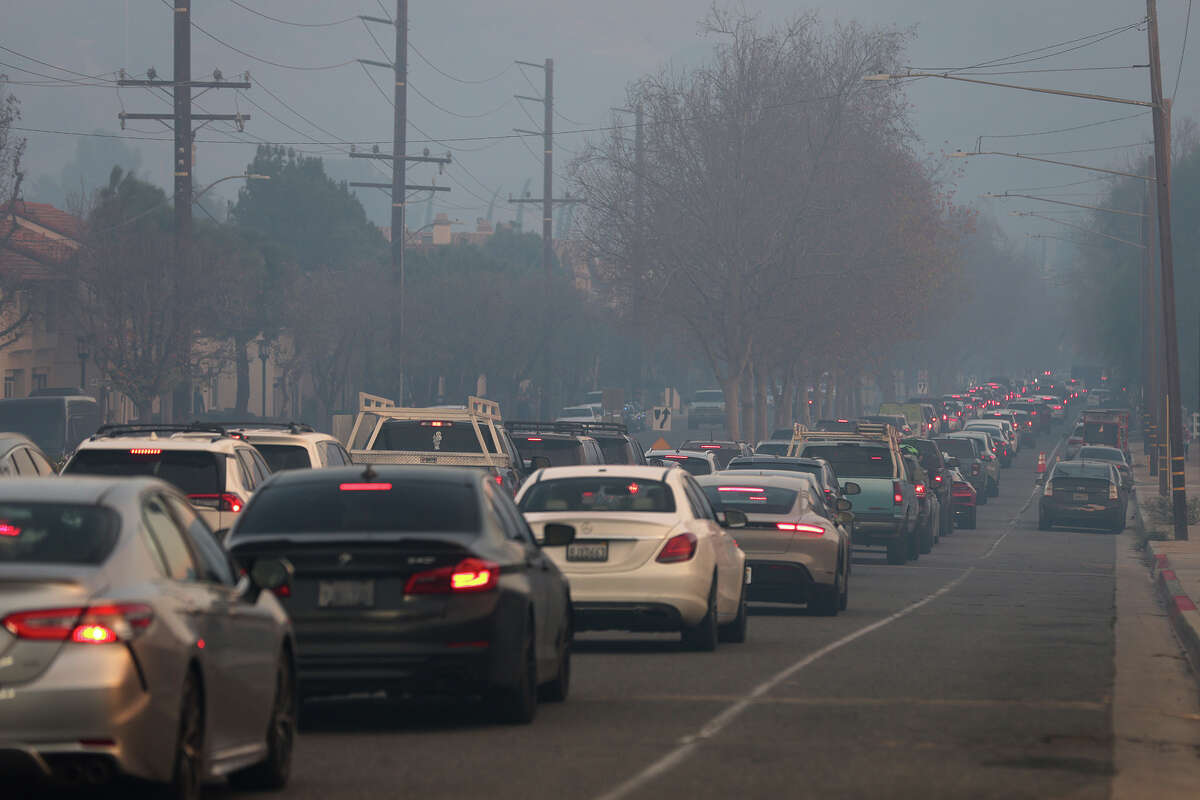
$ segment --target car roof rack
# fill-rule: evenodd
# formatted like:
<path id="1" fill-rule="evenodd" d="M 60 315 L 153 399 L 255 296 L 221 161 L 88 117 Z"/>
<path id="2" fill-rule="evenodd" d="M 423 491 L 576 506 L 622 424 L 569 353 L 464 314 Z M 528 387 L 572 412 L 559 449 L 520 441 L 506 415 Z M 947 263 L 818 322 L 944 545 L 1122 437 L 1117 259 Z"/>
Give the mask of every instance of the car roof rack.
<path id="1" fill-rule="evenodd" d="M 221 424 L 193 422 L 189 424 L 151 423 L 111 424 L 101 426 L 90 438 L 90 440 L 121 437 L 165 434 L 169 435 L 180 433 L 203 433 L 214 434 L 218 437 L 231 436 L 229 431 Z"/>
<path id="2" fill-rule="evenodd" d="M 392 405 L 382 406 L 373 404 L 375 400 L 369 396 L 360 408 L 360 413 L 370 413 L 386 419 L 409 420 L 435 420 L 458 421 L 489 420 L 497 425 L 502 422 L 500 408 L 497 402 L 473 396 L 469 396 L 465 406 L 447 407 L 403 407 Z"/>
<path id="3" fill-rule="evenodd" d="M 209 425 L 230 430 L 260 429 L 285 430 L 293 434 L 317 432 L 312 426 L 306 423 L 265 421 L 223 421 L 208 423 L 195 422 L 191 425 Z"/>
<path id="4" fill-rule="evenodd" d="M 563 432 L 574 432 L 591 435 L 607 433 L 628 434 L 628 428 L 624 423 L 608 422 L 555 422 L 556 429 Z"/>
<path id="5" fill-rule="evenodd" d="M 564 429 L 563 423 L 536 421 L 510 421 L 504 422 L 504 427 L 511 433 L 546 433 L 568 435 L 575 435 L 577 431 Z"/>

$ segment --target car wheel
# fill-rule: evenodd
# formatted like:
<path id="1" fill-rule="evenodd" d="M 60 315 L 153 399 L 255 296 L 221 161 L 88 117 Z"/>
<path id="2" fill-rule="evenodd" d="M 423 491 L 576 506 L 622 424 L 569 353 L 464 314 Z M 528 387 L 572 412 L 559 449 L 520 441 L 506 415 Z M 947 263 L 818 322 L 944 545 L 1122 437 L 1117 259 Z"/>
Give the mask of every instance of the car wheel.
<path id="1" fill-rule="evenodd" d="M 1038 521 L 1038 530 L 1050 530 L 1053 524 L 1052 520 L 1050 517 L 1039 514 Z"/>
<path id="2" fill-rule="evenodd" d="M 276 688 L 270 723 L 267 735 L 268 756 L 264 761 L 245 769 L 229 774 L 229 782 L 234 788 L 254 790 L 277 790 L 285 787 L 289 778 L 296 727 L 296 699 L 294 675 L 289 655 L 285 653 L 277 669 Z"/>
<path id="3" fill-rule="evenodd" d="M 533 624 L 531 620 L 526 622 L 526 629 L 523 637 L 521 657 L 522 663 L 516 685 L 507 687 L 499 687 L 494 691 L 495 711 L 497 720 L 509 724 L 528 724 L 535 718 L 537 705 L 537 668 Z"/>
<path id="4" fill-rule="evenodd" d="M 549 702 L 561 702 L 566 701 L 569 691 L 571 672 L 571 662 L 573 635 L 570 619 L 571 609 L 567 608 L 568 620 L 564 628 L 563 638 L 560 644 L 558 668 L 554 679 L 539 689 L 539 699 Z"/>
<path id="5" fill-rule="evenodd" d="M 935 533 L 934 529 L 936 524 L 934 519 L 931 515 L 918 534 L 918 555 L 928 554 L 932 552 L 934 541 Z"/>
<path id="6" fill-rule="evenodd" d="M 989 497 L 998 497 L 1000 493 L 1000 489 L 998 480 L 992 482 L 989 487 Z"/>
<path id="7" fill-rule="evenodd" d="M 731 643 L 742 643 L 746 641 L 748 625 L 748 617 L 746 603 L 746 587 L 743 581 L 739 602 L 737 615 L 733 621 L 720 627 L 719 634 L 720 641 Z"/>
<path id="8" fill-rule="evenodd" d="M 682 637 L 685 643 L 695 650 L 707 652 L 713 651 L 717 648 L 718 638 L 717 579 L 714 574 L 708 598 L 708 608 L 705 616 L 697 625 L 683 631 Z"/>
<path id="9" fill-rule="evenodd" d="M 199 681 L 194 671 L 189 670 L 183 686 L 180 715 L 171 782 L 162 787 L 161 797 L 173 800 L 197 800 L 201 797 L 204 772 L 204 719 L 202 697 Z"/>
<path id="10" fill-rule="evenodd" d="M 839 609 L 844 611 L 848 608 L 849 588 L 850 575 L 849 570 L 850 559 L 847 557 L 843 574 L 840 596 L 839 597 Z"/>
<path id="11" fill-rule="evenodd" d="M 977 527 L 977 508 L 972 506 L 967 516 L 967 520 L 964 528 L 971 530 L 975 530 Z"/>
<path id="12" fill-rule="evenodd" d="M 982 491 L 977 491 L 976 503 L 978 506 L 985 505 L 988 503 L 989 492 L 987 483 Z"/>
<path id="13" fill-rule="evenodd" d="M 904 538 L 896 538 L 898 539 L 889 540 L 887 546 L 887 562 L 891 565 L 904 565 L 907 561 L 907 540 Z"/>
<path id="14" fill-rule="evenodd" d="M 1114 516 L 1111 527 L 1112 533 L 1119 534 L 1123 532 L 1126 526 L 1126 515 L 1119 510 Z"/>
<path id="15" fill-rule="evenodd" d="M 842 593 L 841 588 L 842 583 L 840 573 L 835 575 L 835 582 L 834 586 L 816 585 L 810 585 L 807 606 L 807 613 L 811 616 L 820 616 L 831 617 L 837 615 L 841 607 L 840 602 Z"/>
<path id="16" fill-rule="evenodd" d="M 907 556 L 908 560 L 913 561 L 919 560 L 920 554 L 920 533 L 914 525 L 907 533 Z"/>

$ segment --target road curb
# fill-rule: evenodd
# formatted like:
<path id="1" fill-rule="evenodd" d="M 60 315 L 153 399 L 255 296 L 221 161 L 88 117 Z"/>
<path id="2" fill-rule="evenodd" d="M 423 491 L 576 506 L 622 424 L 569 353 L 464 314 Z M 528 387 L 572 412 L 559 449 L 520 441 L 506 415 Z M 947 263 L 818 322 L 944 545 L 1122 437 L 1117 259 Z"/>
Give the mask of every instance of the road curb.
<path id="1" fill-rule="evenodd" d="M 1200 613 L 1194 599 L 1188 596 L 1181 586 L 1168 554 L 1162 551 L 1162 542 L 1150 540 L 1147 544 L 1148 559 L 1156 592 L 1165 609 L 1178 639 L 1183 646 L 1193 677 L 1200 687 Z M 1145 526 L 1141 506 L 1137 504 L 1137 524 L 1144 532 Z"/>

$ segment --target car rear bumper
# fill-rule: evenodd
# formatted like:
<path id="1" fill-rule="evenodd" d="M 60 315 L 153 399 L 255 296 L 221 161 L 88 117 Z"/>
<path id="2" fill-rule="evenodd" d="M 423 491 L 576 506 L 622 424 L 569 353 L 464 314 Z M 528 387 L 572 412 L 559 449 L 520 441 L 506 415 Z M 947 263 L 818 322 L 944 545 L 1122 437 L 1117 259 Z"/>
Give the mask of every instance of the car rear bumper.
<path id="1" fill-rule="evenodd" d="M 652 628 L 656 630 L 675 630 L 697 624 L 707 614 L 709 593 L 712 583 L 712 567 L 693 562 L 685 564 L 659 564 L 652 562 L 638 569 L 619 573 L 566 573 L 570 583 L 577 630 L 647 630 L 651 620 L 662 619 L 665 626 L 668 619 L 675 619 L 674 627 Z M 606 609 L 631 609 L 635 614 L 613 613 Z M 649 614 L 636 610 L 644 608 L 651 609 Z M 659 608 L 672 610 L 663 613 Z M 636 623 L 637 627 L 625 627 Z"/>
<path id="2" fill-rule="evenodd" d="M 867 545 L 876 540 L 881 541 L 903 537 L 905 531 L 905 518 L 898 516 L 856 516 L 854 521 L 855 539 L 855 544 Z"/>
<path id="3" fill-rule="evenodd" d="M 617 630 L 639 632 L 675 632 L 684 628 L 685 624 L 678 608 L 674 604 L 655 602 L 578 602 L 574 604 L 574 626 L 577 631 Z"/>
<path id="4" fill-rule="evenodd" d="M 747 599 L 756 602 L 773 602 L 802 603 L 807 602 L 815 582 L 812 574 L 806 565 L 796 561 L 780 560 L 761 560 L 748 558 L 747 565 L 751 569 L 752 581 L 747 588 Z M 831 578 L 828 583 L 833 583 Z"/>
<path id="5" fill-rule="evenodd" d="M 1107 523 L 1123 512 L 1121 500 L 1101 503 L 1086 503 L 1072 504 L 1060 502 L 1049 502 L 1042 500 L 1040 504 L 1040 511 L 1043 518 L 1064 522 L 1097 523 Z"/>

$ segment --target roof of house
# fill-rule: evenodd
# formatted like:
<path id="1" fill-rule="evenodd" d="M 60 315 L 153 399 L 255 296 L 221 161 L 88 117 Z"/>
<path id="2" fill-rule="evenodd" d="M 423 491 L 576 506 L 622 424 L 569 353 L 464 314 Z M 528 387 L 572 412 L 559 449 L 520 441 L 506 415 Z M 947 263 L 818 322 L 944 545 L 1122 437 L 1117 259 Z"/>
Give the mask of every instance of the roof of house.
<path id="1" fill-rule="evenodd" d="M 0 210 L 0 274 L 20 280 L 43 279 L 56 276 L 54 268 L 69 262 L 79 248 L 82 222 L 79 218 L 48 204 L 17 201 L 10 207 Z"/>

